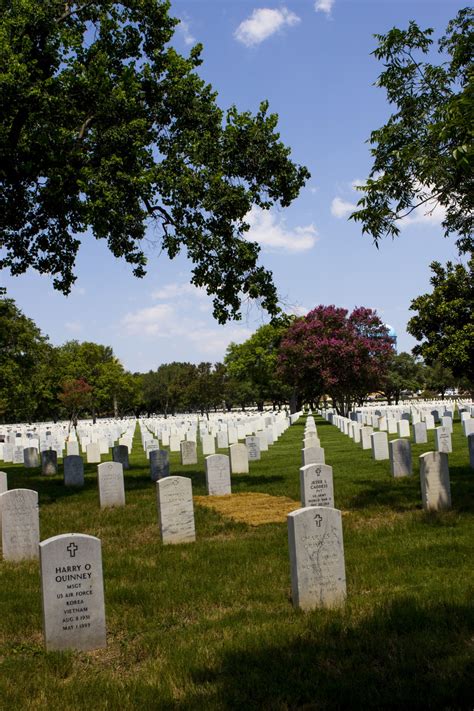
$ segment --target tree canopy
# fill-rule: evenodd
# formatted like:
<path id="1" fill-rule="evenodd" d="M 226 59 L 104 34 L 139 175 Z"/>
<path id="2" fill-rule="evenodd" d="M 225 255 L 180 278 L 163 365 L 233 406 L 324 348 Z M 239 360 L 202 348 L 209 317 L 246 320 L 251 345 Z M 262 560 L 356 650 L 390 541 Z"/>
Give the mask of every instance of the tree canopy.
<path id="1" fill-rule="evenodd" d="M 54 287 L 67 294 L 75 280 L 74 267 L 81 240 L 86 231 L 105 241 L 115 257 L 124 257 L 138 277 L 146 272 L 145 236 L 156 241 L 171 259 L 183 249 L 193 264 L 192 282 L 214 297 L 214 317 L 220 322 L 239 317 L 242 298 L 258 299 L 271 314 L 278 313 L 277 296 L 271 273 L 258 264 L 259 245 L 244 239 L 249 227 L 244 218 L 254 204 L 269 209 L 273 204 L 290 205 L 310 173 L 290 160 L 290 151 L 279 139 L 276 115 L 269 113 L 266 101 L 255 115 L 232 108 L 225 112 L 217 105 L 215 92 L 197 74 L 202 46 L 193 47 L 188 57 L 180 56 L 170 44 L 177 21 L 169 15 L 169 2 L 157 0 L 94 0 L 62 3 L 57 0 L 13 0 L 3 4 L 0 37 L 0 242 L 2 249 L 0 268 L 9 268 L 12 274 L 22 274 L 30 267 L 53 276 Z"/>
<path id="2" fill-rule="evenodd" d="M 343 414 L 347 414 L 354 403 L 362 402 L 368 394 L 377 390 L 382 383 L 393 349 L 393 342 L 386 327 L 374 310 L 358 306 L 350 315 L 346 309 L 320 305 L 301 318 L 295 320 L 286 333 L 280 345 L 279 367 L 284 380 L 299 390 L 307 401 L 315 401 L 325 394 L 330 396 L 335 407 Z"/>
<path id="3" fill-rule="evenodd" d="M 362 222 L 363 233 L 369 233 L 377 244 L 382 237 L 399 235 L 401 221 L 418 207 L 429 213 L 439 206 L 444 209 L 443 227 L 445 235 L 458 234 L 457 244 L 461 252 L 473 250 L 474 180 L 473 166 L 474 104 L 473 24 L 474 10 L 468 7 L 461 10 L 449 24 L 445 34 L 437 43 L 443 59 L 437 65 L 423 60 L 431 50 L 433 29 L 421 30 L 415 22 L 410 22 L 407 31 L 394 28 L 385 35 L 376 35 L 379 45 L 373 54 L 385 67 L 376 84 L 386 90 L 388 101 L 396 109 L 385 125 L 371 133 L 370 139 L 374 161 L 368 180 L 359 188 L 364 194 L 351 218 Z"/>
<path id="4" fill-rule="evenodd" d="M 412 301 L 410 309 L 418 313 L 409 320 L 407 327 L 408 332 L 420 342 L 412 351 L 421 356 L 431 366 L 438 362 L 445 368 L 449 368 L 457 378 L 465 378 L 474 385 L 474 257 L 470 258 L 468 265 L 447 263 L 446 268 L 436 261 L 431 264 L 433 275 L 430 280 L 434 291 L 418 297 Z"/>

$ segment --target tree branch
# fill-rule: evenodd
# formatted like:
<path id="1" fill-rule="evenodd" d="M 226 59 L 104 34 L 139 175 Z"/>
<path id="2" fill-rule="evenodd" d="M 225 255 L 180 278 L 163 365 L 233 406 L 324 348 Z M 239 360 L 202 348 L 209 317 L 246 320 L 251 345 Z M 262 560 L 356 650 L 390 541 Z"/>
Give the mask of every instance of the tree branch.
<path id="1" fill-rule="evenodd" d="M 81 140 L 84 136 L 88 127 L 95 117 L 92 115 L 87 118 L 81 127 L 78 136 L 78 140 Z"/>
<path id="2" fill-rule="evenodd" d="M 152 205 L 147 198 L 143 198 L 146 208 L 150 215 L 154 215 L 154 213 L 159 212 L 164 220 L 162 225 L 166 228 L 167 225 L 175 225 L 175 223 L 171 216 L 165 209 L 160 206 L 156 205 Z"/>
<path id="3" fill-rule="evenodd" d="M 436 200 L 438 205 L 439 201 L 438 199 L 442 194 L 442 190 L 437 194 L 428 196 L 417 204 L 413 206 L 403 215 L 397 214 L 396 215 L 395 219 L 402 219 L 409 216 L 412 212 L 422 205 L 432 200 Z M 432 210 L 428 211 L 431 213 L 433 212 L 437 205 L 435 205 Z"/>
<path id="4" fill-rule="evenodd" d="M 88 0 L 81 5 L 75 8 L 71 7 L 70 3 L 67 2 L 65 5 L 65 10 L 63 14 L 58 18 L 57 18 L 56 22 L 62 22 L 64 21 L 73 15 L 79 13 L 83 9 L 92 4 L 96 0 Z"/>

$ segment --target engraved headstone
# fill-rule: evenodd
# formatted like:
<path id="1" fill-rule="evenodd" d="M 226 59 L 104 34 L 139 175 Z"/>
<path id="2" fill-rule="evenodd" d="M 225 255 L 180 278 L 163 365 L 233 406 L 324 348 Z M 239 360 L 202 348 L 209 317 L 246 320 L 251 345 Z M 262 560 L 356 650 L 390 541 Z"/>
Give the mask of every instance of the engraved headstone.
<path id="1" fill-rule="evenodd" d="M 249 461 L 257 461 L 261 459 L 260 450 L 260 441 L 258 435 L 253 435 L 245 437 L 245 444 L 247 448 L 248 452 L 248 457 Z"/>
<path id="2" fill-rule="evenodd" d="M 100 508 L 115 507 L 120 507 L 125 506 L 125 495 L 124 484 L 123 465 L 119 462 L 105 462 L 98 465 L 98 479 Z"/>
<path id="3" fill-rule="evenodd" d="M 177 476 L 171 476 L 156 481 L 157 502 L 160 531 L 163 544 L 170 544 L 190 542 L 195 541 L 195 529 L 191 479 Z"/>
<path id="4" fill-rule="evenodd" d="M 162 478 L 169 476 L 170 471 L 169 458 L 169 451 L 160 449 L 158 450 L 152 450 L 150 453 L 150 468 L 151 480 L 155 482 Z"/>
<path id="5" fill-rule="evenodd" d="M 209 434 L 203 434 L 201 439 L 202 449 L 203 456 L 215 454 L 215 439 L 213 435 Z"/>
<path id="6" fill-rule="evenodd" d="M 113 462 L 120 463 L 125 471 L 130 468 L 129 461 L 129 451 L 127 445 L 117 445 L 112 448 L 112 458 Z"/>
<path id="7" fill-rule="evenodd" d="M 41 451 L 42 475 L 53 475 L 57 474 L 57 452 L 52 449 Z"/>
<path id="8" fill-rule="evenodd" d="M 77 441 L 68 441 L 66 445 L 66 448 L 67 456 L 75 456 L 79 455 L 79 445 Z"/>
<path id="9" fill-rule="evenodd" d="M 197 464 L 197 451 L 196 442 L 191 440 L 185 440 L 180 443 L 181 459 L 181 465 L 190 465 Z"/>
<path id="10" fill-rule="evenodd" d="M 302 451 L 302 467 L 310 464 L 325 464 L 325 453 L 323 448 L 319 447 L 311 446 L 313 447 L 303 448 Z"/>
<path id="11" fill-rule="evenodd" d="M 36 447 L 28 447 L 23 450 L 23 460 L 25 468 L 35 468 L 39 466 L 39 455 L 38 451 Z"/>
<path id="12" fill-rule="evenodd" d="M 410 441 L 406 439 L 396 439 L 389 442 L 389 449 L 391 473 L 393 477 L 400 477 L 412 475 L 411 446 Z"/>
<path id="13" fill-rule="evenodd" d="M 64 482 L 65 486 L 78 487 L 84 487 L 84 464 L 81 456 L 77 455 L 70 455 L 65 457 L 63 461 L 64 469 Z"/>
<path id="14" fill-rule="evenodd" d="M 259 431 L 256 436 L 257 436 L 259 440 L 259 444 L 260 452 L 267 451 L 268 451 L 268 440 L 265 431 Z"/>
<path id="15" fill-rule="evenodd" d="M 249 466 L 248 451 L 246 445 L 241 443 L 237 443 L 230 445 L 229 449 L 231 470 L 232 474 L 244 474 L 249 473 Z"/>
<path id="16" fill-rule="evenodd" d="M 101 459 L 100 448 L 97 442 L 92 442 L 87 445 L 86 450 L 87 463 L 101 463 Z"/>
<path id="17" fill-rule="evenodd" d="M 55 536 L 39 543 L 43 613 L 43 620 L 45 643 L 47 651 L 68 649 L 86 651 L 106 647 L 106 630 L 101 548 L 101 541 L 93 536 L 72 533 Z"/>
<path id="18" fill-rule="evenodd" d="M 435 447 L 437 451 L 442 452 L 448 453 L 452 452 L 451 434 L 448 428 L 443 426 L 435 428 Z"/>
<path id="19" fill-rule="evenodd" d="M 333 474 L 331 466 L 324 464 L 308 464 L 300 468 L 300 479 L 301 499 L 303 507 L 312 507 L 317 506 L 334 507 Z"/>
<path id="20" fill-rule="evenodd" d="M 413 427 L 414 435 L 414 440 L 415 444 L 427 443 L 427 428 L 425 422 L 416 422 Z"/>
<path id="21" fill-rule="evenodd" d="M 229 456 L 221 454 L 209 455 L 205 460 L 206 472 L 206 481 L 208 494 L 219 496 L 231 494 L 231 486 L 230 467 Z"/>
<path id="22" fill-rule="evenodd" d="M 420 456 L 420 478 L 423 509 L 433 511 L 446 510 L 451 508 L 451 499 L 448 457 L 446 453 L 442 452 L 429 452 Z"/>
<path id="23" fill-rule="evenodd" d="M 406 437 L 410 437 L 410 427 L 409 422 L 407 419 L 403 418 L 397 422 L 397 428 L 398 436 L 399 438 Z"/>
<path id="24" fill-rule="evenodd" d="M 27 489 L 13 489 L 0 494 L 0 502 L 2 529 L 2 544 L 3 556 L 4 560 L 17 561 L 28 559 L 34 559 L 38 557 L 39 527 L 38 492 Z"/>
<path id="25" fill-rule="evenodd" d="M 365 450 L 371 449 L 371 435 L 373 432 L 373 426 L 365 426 L 360 428 L 360 441 L 362 449 Z"/>
<path id="26" fill-rule="evenodd" d="M 217 448 L 220 449 L 228 448 L 229 444 L 228 436 L 226 431 L 219 431 L 217 434 Z"/>
<path id="27" fill-rule="evenodd" d="M 386 431 L 379 431 L 371 434 L 371 440 L 372 456 L 374 460 L 379 461 L 385 460 L 389 459 L 388 438 Z"/>
<path id="28" fill-rule="evenodd" d="M 319 607 L 335 607 L 344 603 L 346 595 L 345 569 L 341 514 L 339 510 L 328 507 L 306 507 L 288 514 L 288 529 L 293 605 L 304 610 L 309 610 Z"/>

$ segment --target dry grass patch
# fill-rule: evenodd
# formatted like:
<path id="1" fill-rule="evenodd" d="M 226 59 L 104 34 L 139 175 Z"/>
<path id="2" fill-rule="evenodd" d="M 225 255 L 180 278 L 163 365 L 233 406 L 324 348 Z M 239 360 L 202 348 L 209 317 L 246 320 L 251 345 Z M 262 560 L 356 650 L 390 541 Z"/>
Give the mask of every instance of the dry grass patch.
<path id="1" fill-rule="evenodd" d="M 200 505 L 211 509 L 236 522 L 243 523 L 253 526 L 257 526 L 270 523 L 284 523 L 289 513 L 301 507 L 300 503 L 284 496 L 273 496 L 268 494 L 248 492 L 223 496 L 198 496 L 194 497 L 195 502 Z"/>

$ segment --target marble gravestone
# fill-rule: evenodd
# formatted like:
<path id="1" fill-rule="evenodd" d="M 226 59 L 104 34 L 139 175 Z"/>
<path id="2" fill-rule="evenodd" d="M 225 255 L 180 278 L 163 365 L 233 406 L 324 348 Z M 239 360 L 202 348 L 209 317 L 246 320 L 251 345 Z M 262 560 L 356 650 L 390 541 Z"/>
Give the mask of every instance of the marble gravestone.
<path id="1" fill-rule="evenodd" d="M 396 439 L 389 442 L 389 449 L 391 473 L 393 477 L 397 478 L 400 477 L 412 475 L 411 445 L 409 440 L 405 439 Z"/>
<path id="2" fill-rule="evenodd" d="M 117 507 L 121 507 L 125 506 L 125 495 L 124 484 L 123 465 L 119 462 L 105 462 L 98 465 L 98 479 L 100 508 Z"/>
<path id="3" fill-rule="evenodd" d="M 42 475 L 57 475 L 57 452 L 52 449 L 41 451 Z"/>
<path id="4" fill-rule="evenodd" d="M 443 452 L 448 453 L 452 452 L 451 434 L 448 428 L 443 426 L 435 428 L 435 447 L 438 452 Z"/>
<path id="5" fill-rule="evenodd" d="M 325 464 L 325 453 L 323 448 L 319 447 L 311 446 L 313 447 L 306 447 L 302 449 L 302 467 L 310 464 Z"/>
<path id="6" fill-rule="evenodd" d="M 39 530 L 38 492 L 27 489 L 13 489 L 0 494 L 0 504 L 2 528 L 2 543 L 3 559 L 11 561 L 18 561 L 38 558 Z"/>
<path id="7" fill-rule="evenodd" d="M 360 442 L 362 449 L 366 450 L 371 449 L 371 441 L 370 437 L 373 432 L 373 426 L 365 426 L 360 428 Z"/>
<path id="8" fill-rule="evenodd" d="M 196 442 L 192 440 L 184 440 L 180 442 L 181 460 L 181 465 L 190 465 L 197 464 L 197 451 Z"/>
<path id="9" fill-rule="evenodd" d="M 246 445 L 241 443 L 234 443 L 229 448 L 231 470 L 232 474 L 245 474 L 249 473 L 249 466 L 248 451 Z"/>
<path id="10" fill-rule="evenodd" d="M 419 422 L 414 424 L 413 428 L 414 434 L 414 440 L 415 444 L 427 443 L 427 428 L 425 422 Z"/>
<path id="11" fill-rule="evenodd" d="M 35 468 L 39 466 L 39 455 L 38 451 L 36 447 L 28 447 L 23 449 L 23 460 L 25 468 Z"/>
<path id="12" fill-rule="evenodd" d="M 68 441 L 66 445 L 66 451 L 68 456 L 70 456 L 75 455 L 75 456 L 79 455 L 79 445 L 77 441 Z"/>
<path id="13" fill-rule="evenodd" d="M 258 437 L 259 442 L 259 446 L 260 452 L 267 451 L 268 451 L 269 447 L 268 446 L 268 439 L 265 431 L 259 431 L 256 436 Z"/>
<path id="14" fill-rule="evenodd" d="M 437 511 L 451 509 L 451 499 L 448 457 L 446 453 L 442 452 L 429 452 L 419 457 L 420 465 L 420 479 L 422 498 L 422 504 L 424 509 L 430 511 Z"/>
<path id="15" fill-rule="evenodd" d="M 211 434 L 203 434 L 201 438 L 202 451 L 203 455 L 211 455 L 215 454 L 215 437 Z"/>
<path id="16" fill-rule="evenodd" d="M 222 430 L 218 432 L 217 433 L 217 448 L 220 449 L 224 449 L 228 448 L 229 444 L 227 432 Z"/>
<path id="17" fill-rule="evenodd" d="M 162 544 L 173 544 L 195 542 L 195 529 L 192 490 L 192 482 L 190 478 L 177 476 L 170 476 L 156 481 L 157 502 L 158 514 Z"/>
<path id="18" fill-rule="evenodd" d="M 151 480 L 155 482 L 165 477 L 169 476 L 170 471 L 169 458 L 169 451 L 159 449 L 150 451 L 150 468 Z"/>
<path id="19" fill-rule="evenodd" d="M 257 461 L 261 459 L 260 450 L 260 440 L 257 435 L 253 435 L 245 437 L 245 444 L 247 448 L 248 452 L 248 461 Z"/>
<path id="20" fill-rule="evenodd" d="M 54 536 L 39 544 L 43 614 L 44 637 L 47 651 L 68 649 L 86 651 L 106 647 L 106 630 L 101 548 L 101 540 L 89 535 L 72 533 Z"/>
<path id="21" fill-rule="evenodd" d="M 305 507 L 292 512 L 287 516 L 293 605 L 304 610 L 310 610 L 320 607 L 332 608 L 343 604 L 346 597 L 346 586 L 341 511 L 328 507 Z"/>
<path id="22" fill-rule="evenodd" d="M 309 464 L 300 468 L 300 484 L 302 507 L 308 507 L 321 506 L 334 508 L 333 476 L 332 467 L 325 464 Z"/>
<path id="23" fill-rule="evenodd" d="M 410 425 L 408 420 L 404 418 L 398 421 L 397 422 L 397 430 L 398 436 L 399 438 L 410 437 Z"/>
<path id="24" fill-rule="evenodd" d="M 22 446 L 14 446 L 13 449 L 13 455 L 12 459 L 14 464 L 24 464 L 24 450 Z"/>
<path id="25" fill-rule="evenodd" d="M 0 494 L 1 494 L 8 490 L 7 475 L 4 471 L 0 471 Z M 0 514 L 1 516 L 1 512 L 0 510 Z"/>
<path id="26" fill-rule="evenodd" d="M 231 494 L 231 486 L 230 467 L 229 456 L 221 454 L 214 454 L 205 458 L 206 476 L 206 481 L 208 494 L 218 496 L 227 495 Z"/>
<path id="27" fill-rule="evenodd" d="M 88 444 L 86 448 L 87 463 L 100 463 L 101 459 L 100 448 L 98 443 L 93 442 Z"/>
<path id="28" fill-rule="evenodd" d="M 379 431 L 381 432 L 371 433 L 371 440 L 372 456 L 375 461 L 380 461 L 389 459 L 388 436 L 386 431 Z"/>
<path id="29" fill-rule="evenodd" d="M 84 464 L 81 456 L 77 455 L 68 455 L 63 459 L 64 473 L 64 485 L 74 487 L 84 487 Z"/>
<path id="30" fill-rule="evenodd" d="M 130 467 L 129 462 L 129 451 L 127 445 L 117 445 L 112 447 L 112 458 L 113 462 L 121 464 L 123 469 L 127 471 Z"/>

